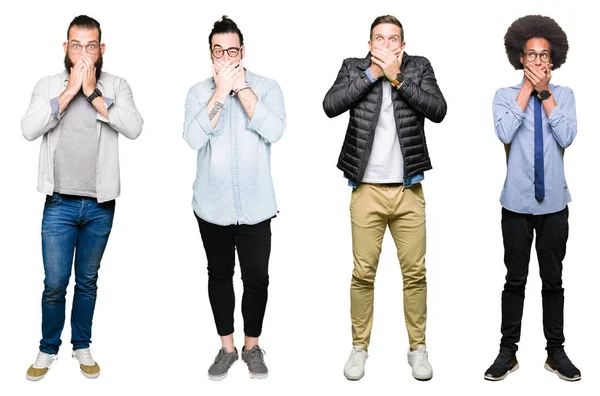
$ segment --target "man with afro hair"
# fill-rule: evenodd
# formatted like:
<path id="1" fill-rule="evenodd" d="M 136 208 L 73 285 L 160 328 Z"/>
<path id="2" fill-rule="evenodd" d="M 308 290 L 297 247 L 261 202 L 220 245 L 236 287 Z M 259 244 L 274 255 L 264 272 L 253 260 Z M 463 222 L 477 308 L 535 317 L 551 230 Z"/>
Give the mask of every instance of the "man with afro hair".
<path id="1" fill-rule="evenodd" d="M 550 84 L 553 70 L 559 68 L 566 60 L 568 45 L 566 34 L 552 18 L 538 15 L 530 15 L 518 19 L 510 26 L 505 36 L 505 46 L 509 61 L 518 70 L 524 70 L 521 84 L 497 90 L 493 103 L 494 124 L 496 135 L 505 145 L 507 157 L 507 174 L 500 200 L 502 207 L 502 218 L 501 222 L 505 252 L 504 259 L 507 270 L 506 281 L 502 295 L 502 315 L 500 352 L 494 362 L 485 373 L 485 380 L 501 380 L 518 368 L 516 354 L 520 333 L 530 253 L 535 231 L 536 247 L 542 282 L 543 324 L 548 356 L 544 367 L 566 381 L 581 380 L 581 374 L 566 355 L 563 345 L 565 340 L 563 328 L 564 292 L 562 285 L 562 261 L 565 256 L 568 233 L 568 204 L 571 199 L 565 178 L 563 157 L 565 149 L 573 142 L 577 131 L 575 100 L 571 88 Z"/>

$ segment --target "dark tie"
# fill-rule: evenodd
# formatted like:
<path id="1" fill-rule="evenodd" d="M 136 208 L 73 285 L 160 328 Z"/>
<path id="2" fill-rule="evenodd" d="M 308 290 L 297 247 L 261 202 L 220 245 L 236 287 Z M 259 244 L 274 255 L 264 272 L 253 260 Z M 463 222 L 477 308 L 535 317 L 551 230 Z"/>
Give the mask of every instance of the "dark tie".
<path id="1" fill-rule="evenodd" d="M 544 174 L 544 161 L 543 146 L 542 123 L 542 105 L 540 99 L 534 94 L 534 175 L 535 195 L 536 201 L 542 201 L 545 197 Z"/>

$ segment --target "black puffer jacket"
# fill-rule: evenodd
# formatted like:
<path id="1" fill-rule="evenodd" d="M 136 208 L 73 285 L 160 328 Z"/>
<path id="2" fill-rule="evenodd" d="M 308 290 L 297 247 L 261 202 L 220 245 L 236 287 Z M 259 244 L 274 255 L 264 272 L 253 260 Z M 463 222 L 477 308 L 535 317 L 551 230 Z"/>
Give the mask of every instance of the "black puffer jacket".
<path id="1" fill-rule="evenodd" d="M 370 155 L 382 101 L 382 83 L 390 83 L 383 77 L 375 83 L 371 82 L 364 71 L 371 66 L 370 52 L 365 59 L 349 58 L 344 61 L 334 84 L 325 96 L 323 107 L 328 117 L 335 117 L 350 109 L 350 118 L 346 134 L 337 165 L 348 179 L 358 182 L 362 180 Z M 410 56 L 405 53 L 402 60 L 401 70 L 405 76 L 404 82 L 399 89 L 392 89 L 392 97 L 397 131 L 404 162 L 404 175 L 405 181 L 409 178 L 432 168 L 426 144 L 424 129 L 425 117 L 438 124 L 444 119 L 446 112 L 446 102 L 437 84 L 431 64 L 426 58 L 418 56 Z"/>

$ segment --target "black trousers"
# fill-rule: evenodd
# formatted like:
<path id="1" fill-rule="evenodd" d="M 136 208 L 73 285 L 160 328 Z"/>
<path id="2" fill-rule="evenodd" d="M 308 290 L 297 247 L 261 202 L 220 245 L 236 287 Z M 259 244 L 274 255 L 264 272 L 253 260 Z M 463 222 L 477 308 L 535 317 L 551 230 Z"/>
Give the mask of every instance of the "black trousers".
<path id="1" fill-rule="evenodd" d="M 268 265 L 271 247 L 271 240 L 270 219 L 254 225 L 239 225 L 221 226 L 206 222 L 195 215 L 198 222 L 200 232 L 208 262 L 208 289 L 210 301 L 218 333 L 221 337 L 234 333 L 234 316 L 235 298 L 233 284 L 233 280 L 235 261 L 235 250 L 237 249 L 243 284 L 242 311 L 245 335 L 251 337 L 259 337 L 261 333 L 268 295 L 267 291 L 269 282 Z"/>
<path id="2" fill-rule="evenodd" d="M 539 264 L 542 283 L 543 322 L 544 334 L 547 341 L 547 350 L 562 348 L 565 340 L 563 330 L 564 290 L 562 286 L 562 262 L 565 256 L 568 236 L 568 206 L 560 212 L 542 215 L 533 215 L 516 213 L 503 208 L 501 220 L 505 253 L 504 259 L 507 270 L 506 281 L 502 295 L 502 321 L 501 330 L 502 334 L 501 347 L 516 352 L 518 348 L 516 344 L 520 339 L 525 290 L 532 244 L 535 230 L 536 238 L 535 245 Z"/>

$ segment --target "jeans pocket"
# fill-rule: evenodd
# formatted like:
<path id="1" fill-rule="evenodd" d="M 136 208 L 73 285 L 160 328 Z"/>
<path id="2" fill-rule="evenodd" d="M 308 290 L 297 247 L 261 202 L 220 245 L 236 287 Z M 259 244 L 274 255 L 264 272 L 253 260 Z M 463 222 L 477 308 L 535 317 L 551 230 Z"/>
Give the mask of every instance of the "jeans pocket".
<path id="1" fill-rule="evenodd" d="M 47 206 L 57 205 L 56 204 L 60 203 L 61 199 L 61 197 L 59 193 L 55 192 L 51 195 L 47 195 L 46 197 L 45 204 Z"/>

